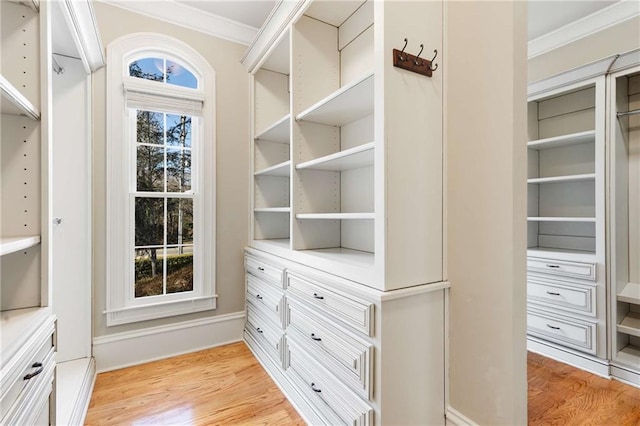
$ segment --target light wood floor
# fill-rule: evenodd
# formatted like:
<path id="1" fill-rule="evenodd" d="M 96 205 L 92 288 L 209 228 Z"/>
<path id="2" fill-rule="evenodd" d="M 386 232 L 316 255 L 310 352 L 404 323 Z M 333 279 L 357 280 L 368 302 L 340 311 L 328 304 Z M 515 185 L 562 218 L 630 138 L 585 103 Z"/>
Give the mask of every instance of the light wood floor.
<path id="1" fill-rule="evenodd" d="M 608 380 L 533 353 L 528 353 L 528 415 L 529 425 L 640 425 L 640 389 L 612 380 Z"/>
<path id="2" fill-rule="evenodd" d="M 305 425 L 302 420 L 257 361 L 243 342 L 106 373 L 98 374 L 86 419 L 86 425 Z"/>
<path id="3" fill-rule="evenodd" d="M 243 343 L 238 343 L 98 375 L 86 420 L 87 425 L 302 425 L 305 424 Z M 528 418 L 531 425 L 640 425 L 640 390 L 616 381 L 604 379 L 533 353 L 528 353 Z"/>

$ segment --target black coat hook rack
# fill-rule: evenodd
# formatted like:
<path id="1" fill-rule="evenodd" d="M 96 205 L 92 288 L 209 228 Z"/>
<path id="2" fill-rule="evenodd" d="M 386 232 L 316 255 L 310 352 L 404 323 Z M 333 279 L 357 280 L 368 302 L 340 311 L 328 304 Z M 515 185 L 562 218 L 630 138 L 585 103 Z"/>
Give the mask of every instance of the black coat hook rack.
<path id="1" fill-rule="evenodd" d="M 432 60 L 421 58 L 420 55 L 425 47 L 422 43 L 420 46 L 420 52 L 416 55 L 412 55 L 405 51 L 408 41 L 406 37 L 404 40 L 405 44 L 402 50 L 393 49 L 393 65 L 396 67 L 420 74 L 428 77 L 432 77 L 432 73 L 438 68 L 437 64 L 432 67 L 432 63 L 437 55 L 437 50 L 434 50 L 435 55 Z"/>

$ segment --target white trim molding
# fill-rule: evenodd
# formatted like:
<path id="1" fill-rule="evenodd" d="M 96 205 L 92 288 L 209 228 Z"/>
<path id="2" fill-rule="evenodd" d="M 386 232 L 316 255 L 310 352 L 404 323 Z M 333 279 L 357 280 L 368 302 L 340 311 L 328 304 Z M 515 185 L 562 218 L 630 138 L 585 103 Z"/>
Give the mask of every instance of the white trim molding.
<path id="1" fill-rule="evenodd" d="M 477 424 L 454 408 L 449 405 L 446 410 L 445 417 L 445 424 L 448 426 L 477 426 Z"/>
<path id="2" fill-rule="evenodd" d="M 65 0 L 61 2 L 62 8 L 62 12 L 70 29 L 74 44 L 75 44 L 86 72 L 89 74 L 105 65 L 104 49 L 102 44 L 95 14 L 91 1 L 87 0 Z"/>
<path id="3" fill-rule="evenodd" d="M 248 25 L 183 4 L 170 0 L 164 1 L 160 8 L 156 1 L 132 0 L 97 0 L 103 3 L 137 13 L 219 38 L 245 45 L 249 45 L 258 33 L 258 29 Z"/>
<path id="4" fill-rule="evenodd" d="M 242 340 L 245 318 L 245 311 L 235 313 L 187 321 L 133 331 L 117 333 L 104 336 L 94 337 L 93 342 L 93 350 L 98 373 L 119 369 L 148 362 L 237 342 Z"/>
<path id="5" fill-rule="evenodd" d="M 571 43 L 595 33 L 616 25 L 633 18 L 640 16 L 640 3 L 636 0 L 622 0 L 620 1 L 560 28 L 536 38 L 528 42 L 528 58 L 530 59 Z"/>

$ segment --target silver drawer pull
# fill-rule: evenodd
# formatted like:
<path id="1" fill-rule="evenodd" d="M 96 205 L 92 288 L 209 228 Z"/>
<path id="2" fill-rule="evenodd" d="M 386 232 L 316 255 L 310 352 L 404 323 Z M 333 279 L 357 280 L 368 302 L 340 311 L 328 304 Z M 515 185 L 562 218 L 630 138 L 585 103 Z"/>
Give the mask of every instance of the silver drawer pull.
<path id="1" fill-rule="evenodd" d="M 560 293 L 548 291 L 545 292 L 548 294 L 554 296 L 560 296 Z"/>
<path id="2" fill-rule="evenodd" d="M 558 265 L 548 264 L 544 265 L 549 268 L 560 268 L 560 266 Z"/>
<path id="3" fill-rule="evenodd" d="M 264 268 L 262 267 L 261 267 L 256 268 L 260 271 L 264 272 Z"/>
<path id="4" fill-rule="evenodd" d="M 319 393 L 321 393 L 321 389 L 319 389 L 315 387 L 315 383 L 311 383 L 311 388 L 314 392 Z"/>
<path id="5" fill-rule="evenodd" d="M 321 341 L 322 339 L 318 337 L 316 337 L 314 333 L 310 333 L 312 334 L 310 336 L 312 340 L 317 341 Z"/>
<path id="6" fill-rule="evenodd" d="M 256 331 L 261 334 L 263 333 L 263 330 L 262 330 L 258 327 L 257 326 Z"/>
<path id="7" fill-rule="evenodd" d="M 324 298 L 324 297 L 317 294 L 318 293 L 313 293 L 313 297 L 316 299 L 323 300 Z"/>
<path id="8" fill-rule="evenodd" d="M 40 374 L 43 370 L 43 364 L 39 362 L 37 362 L 31 365 L 32 368 L 37 368 L 37 370 L 35 372 L 31 373 L 28 374 L 23 377 L 23 380 L 29 380 L 34 377 Z"/>
<path id="9" fill-rule="evenodd" d="M 547 328 L 548 327 L 554 330 L 560 330 L 560 327 L 549 325 L 551 324 L 547 324 Z"/>
<path id="10" fill-rule="evenodd" d="M 261 295 L 257 294 L 256 297 L 257 299 L 262 300 L 263 300 L 263 297 Z"/>

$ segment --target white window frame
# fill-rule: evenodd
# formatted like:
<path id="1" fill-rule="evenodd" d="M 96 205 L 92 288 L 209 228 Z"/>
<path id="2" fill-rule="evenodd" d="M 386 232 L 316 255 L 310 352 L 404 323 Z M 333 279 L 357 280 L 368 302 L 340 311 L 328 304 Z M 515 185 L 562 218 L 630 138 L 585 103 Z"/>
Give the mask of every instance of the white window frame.
<path id="1" fill-rule="evenodd" d="M 216 248 L 215 228 L 216 218 L 215 166 L 216 162 L 215 119 L 215 72 L 203 57 L 183 42 L 161 34 L 149 33 L 137 33 L 116 39 L 107 48 L 107 201 L 106 312 L 107 326 L 111 326 L 208 310 L 216 308 L 215 280 Z M 192 143 L 192 167 L 194 201 L 194 291 L 139 298 L 134 297 L 134 242 L 136 175 L 136 159 L 135 114 L 130 107 L 133 98 L 134 105 L 146 100 L 161 112 L 178 113 L 184 111 L 193 111 L 198 125 L 192 124 L 192 138 L 200 133 L 200 144 Z M 193 89 L 129 76 L 128 66 L 131 61 L 146 57 L 162 57 L 184 65 L 198 78 L 198 89 Z"/>

